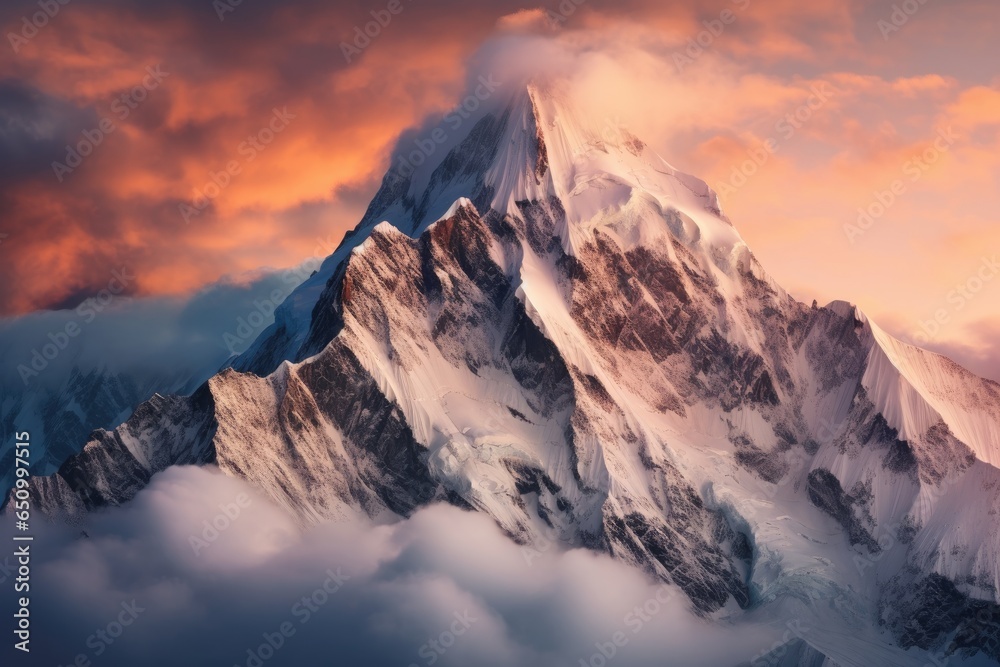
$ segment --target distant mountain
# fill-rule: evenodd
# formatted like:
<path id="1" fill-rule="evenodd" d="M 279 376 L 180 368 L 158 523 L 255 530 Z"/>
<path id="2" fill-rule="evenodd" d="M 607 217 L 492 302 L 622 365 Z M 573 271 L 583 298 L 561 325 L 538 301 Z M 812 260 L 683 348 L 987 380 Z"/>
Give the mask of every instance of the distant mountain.
<path id="1" fill-rule="evenodd" d="M 603 551 L 682 588 L 700 614 L 715 618 L 808 616 L 823 621 L 772 664 L 920 665 L 934 654 L 997 652 L 998 586 L 1000 579 L 1000 387 L 941 357 L 894 340 L 849 303 L 810 307 L 795 301 L 765 273 L 704 182 L 673 169 L 636 137 L 581 114 L 556 81 L 496 93 L 469 123 L 445 136 L 417 169 L 390 170 L 359 226 L 278 311 L 275 323 L 242 355 L 188 397 L 153 397 L 113 432 L 100 431 L 53 476 L 32 478 L 34 501 L 49 512 L 72 515 L 129 501 L 159 471 L 180 463 L 216 463 L 224 472 L 246 479 L 307 523 L 344 515 L 404 516 L 433 501 L 445 501 L 490 515 L 512 539 L 529 547 L 554 535 L 564 544 Z"/>
<path id="2" fill-rule="evenodd" d="M 15 432 L 30 431 L 36 444 L 31 470 L 38 474 L 52 473 L 68 458 L 79 451 L 81 445 L 94 429 L 115 427 L 125 420 L 137 406 L 158 391 L 166 393 L 184 393 L 191 378 L 143 377 L 129 373 L 119 373 L 105 369 L 85 369 L 73 367 L 57 387 L 41 386 L 30 388 L 14 388 L 0 405 L 0 434 L 5 444 L 0 453 L 0 487 L 6 491 L 13 481 Z"/>
<path id="3" fill-rule="evenodd" d="M 13 480 L 14 433 L 24 431 L 31 432 L 32 473 L 40 475 L 52 474 L 71 456 L 79 452 L 93 430 L 115 428 L 129 417 L 139 404 L 157 394 L 189 394 L 220 370 L 235 353 L 243 350 L 271 319 L 271 298 L 288 294 L 319 265 L 316 258 L 283 272 L 262 272 L 239 282 L 221 281 L 185 298 L 115 298 L 111 301 L 89 300 L 72 310 L 44 311 L 0 320 L 0 493 L 6 493 Z M 262 320 L 259 327 L 252 328 L 247 321 Z"/>

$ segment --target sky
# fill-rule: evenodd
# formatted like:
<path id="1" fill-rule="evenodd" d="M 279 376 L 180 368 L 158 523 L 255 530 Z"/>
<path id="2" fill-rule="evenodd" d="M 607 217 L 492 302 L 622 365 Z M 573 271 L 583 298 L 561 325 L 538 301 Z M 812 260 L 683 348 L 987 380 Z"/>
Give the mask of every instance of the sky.
<path id="1" fill-rule="evenodd" d="M 995 31 L 1000 9 L 993 0 L 821 1 L 775 0 L 645 0 L 469 3 L 452 0 L 325 2 L 72 0 L 66 3 L 5 2 L 0 15 L 0 317 L 75 306 L 123 276 L 126 295 L 182 298 L 220 280 L 232 285 L 257 280 L 260 268 L 286 269 L 333 245 L 358 222 L 389 163 L 400 134 L 448 111 L 461 97 L 471 62 L 490 49 L 517 49 L 513 34 L 542 41 L 573 61 L 585 105 L 641 137 L 675 167 L 703 178 L 722 195 L 723 208 L 773 277 L 803 301 L 849 299 L 893 334 L 949 355 L 982 375 L 1000 380 L 1000 79 Z"/>

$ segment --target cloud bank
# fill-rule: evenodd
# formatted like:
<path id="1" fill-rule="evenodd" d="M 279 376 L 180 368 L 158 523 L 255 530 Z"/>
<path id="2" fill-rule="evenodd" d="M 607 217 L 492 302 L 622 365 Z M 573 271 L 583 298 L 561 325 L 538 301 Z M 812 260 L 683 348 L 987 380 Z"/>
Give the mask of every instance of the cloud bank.
<path id="1" fill-rule="evenodd" d="M 245 484 L 209 469 L 187 467 L 165 470 L 130 505 L 92 517 L 81 532 L 49 527 L 36 540 L 32 580 L 33 664 L 72 664 L 80 654 L 96 665 L 233 665 L 250 667 L 317 664 L 320 657 L 332 664 L 552 667 L 611 664 L 632 667 L 667 663 L 687 667 L 743 664 L 773 645 L 781 633 L 764 625 L 728 627 L 693 617 L 679 589 L 659 587 L 640 573 L 606 557 L 585 551 L 527 553 L 504 536 L 487 517 L 448 506 L 432 506 L 394 525 L 372 526 L 364 522 L 321 525 L 304 531 Z"/>

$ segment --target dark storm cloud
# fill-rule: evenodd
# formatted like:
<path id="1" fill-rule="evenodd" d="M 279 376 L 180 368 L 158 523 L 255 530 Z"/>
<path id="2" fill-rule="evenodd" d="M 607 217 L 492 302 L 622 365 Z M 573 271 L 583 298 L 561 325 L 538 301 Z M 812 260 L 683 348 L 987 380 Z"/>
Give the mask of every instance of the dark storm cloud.
<path id="1" fill-rule="evenodd" d="M 98 117 L 93 109 L 79 109 L 66 100 L 50 96 L 17 79 L 0 80 L 0 188 L 9 188 L 19 182 L 51 173 L 50 161 L 61 157 L 63 148 L 72 135 L 73 129 L 93 125 Z"/>

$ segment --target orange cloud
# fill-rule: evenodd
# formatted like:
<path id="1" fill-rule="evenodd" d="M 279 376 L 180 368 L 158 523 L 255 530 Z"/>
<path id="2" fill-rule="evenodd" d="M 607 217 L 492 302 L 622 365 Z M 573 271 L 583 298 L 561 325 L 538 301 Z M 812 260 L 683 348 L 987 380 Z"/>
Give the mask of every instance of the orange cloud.
<path id="1" fill-rule="evenodd" d="M 587 0 L 560 21 L 558 1 L 528 7 L 504 0 L 497 4 L 433 2 L 409 4 L 349 63 L 341 48 L 370 17 L 368 7 L 314 2 L 241 6 L 221 22 L 206 3 L 104 3 L 76 0 L 18 53 L 0 59 L 0 113 L 6 118 L 11 165 L 0 165 L 0 206 L 4 206 L 0 312 L 10 314 L 67 303 L 101 287 L 112 267 L 125 260 L 136 268 L 136 294 L 180 294 L 260 266 L 291 267 L 313 252 L 317 238 L 339 237 L 358 221 L 381 176 L 400 131 L 446 111 L 462 91 L 468 65 L 491 34 L 507 40 L 506 66 L 565 68 L 586 108 L 641 135 L 672 163 L 719 186 L 763 143 L 776 138 L 778 151 L 724 202 L 728 212 L 772 274 L 803 296 L 855 299 L 874 314 L 912 323 L 933 308 L 983 251 L 1000 247 L 996 211 L 1000 209 L 1000 88 L 992 64 L 1000 54 L 990 27 L 991 1 L 966 0 L 925 8 L 888 41 L 876 28 L 886 8 L 873 0 L 803 3 L 796 0 L 686 0 L 668 5 L 650 0 Z M 50 165 L 105 117 L 117 125 L 87 159 L 60 183 Z M 901 178 L 908 188 L 854 244 L 843 231 L 876 196 Z M 146 65 L 160 64 L 170 75 L 122 120 L 114 114 L 112 102 L 141 82 Z M 250 161 L 240 143 L 266 126 L 274 108 L 287 108 L 296 118 Z M 235 159 L 241 169 L 188 224 L 179 211 Z M 938 130 L 952 126 L 960 137 L 913 181 L 906 165 L 933 147 Z M 977 322 L 1000 322 L 994 299 L 984 298 L 956 315 L 955 338 Z M 792 120 L 824 83 L 836 91 L 802 121 Z M 546 45 L 544 60 L 517 50 L 527 43 Z M 8 26 L 21 20 L 15 9 L 4 9 L 0 18 Z M 699 35 L 705 44 L 693 56 L 685 50 Z M 719 29 L 724 10 L 735 18 Z"/>

